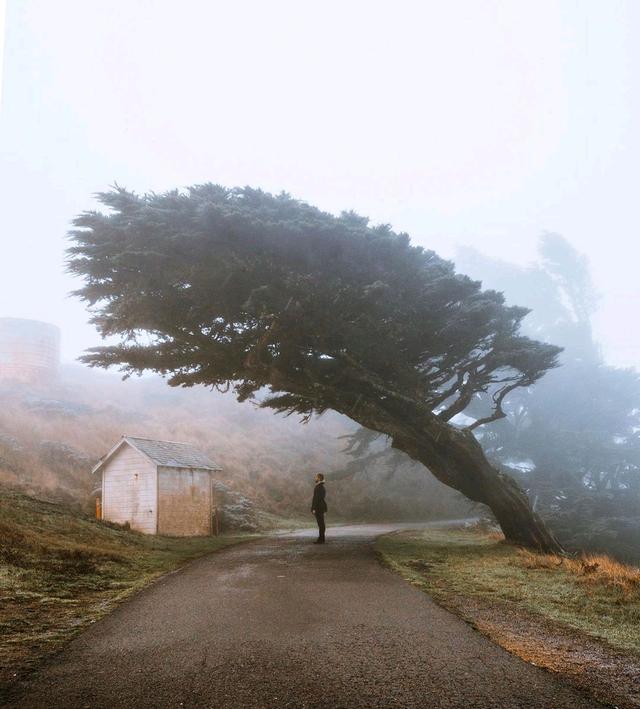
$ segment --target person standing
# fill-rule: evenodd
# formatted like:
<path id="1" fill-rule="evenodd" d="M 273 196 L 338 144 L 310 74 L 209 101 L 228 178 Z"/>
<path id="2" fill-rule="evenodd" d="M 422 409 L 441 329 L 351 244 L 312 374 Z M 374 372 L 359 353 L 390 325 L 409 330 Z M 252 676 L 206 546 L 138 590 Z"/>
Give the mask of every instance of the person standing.
<path id="1" fill-rule="evenodd" d="M 324 484 L 324 474 L 318 473 L 315 478 L 315 484 L 311 507 L 311 511 L 314 515 L 318 524 L 319 536 L 315 543 L 320 544 L 325 543 L 325 523 L 324 516 L 327 511 L 326 496 L 326 492 Z"/>

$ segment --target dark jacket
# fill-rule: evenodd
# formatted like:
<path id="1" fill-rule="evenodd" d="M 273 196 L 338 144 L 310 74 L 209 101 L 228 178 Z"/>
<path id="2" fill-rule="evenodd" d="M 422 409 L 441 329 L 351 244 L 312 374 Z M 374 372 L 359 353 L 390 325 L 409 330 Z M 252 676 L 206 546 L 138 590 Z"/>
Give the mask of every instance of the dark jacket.
<path id="1" fill-rule="evenodd" d="M 315 486 L 313 496 L 311 508 L 312 512 L 317 512 L 326 513 L 328 508 L 325 499 L 326 493 L 324 485 L 324 482 L 318 482 Z"/>

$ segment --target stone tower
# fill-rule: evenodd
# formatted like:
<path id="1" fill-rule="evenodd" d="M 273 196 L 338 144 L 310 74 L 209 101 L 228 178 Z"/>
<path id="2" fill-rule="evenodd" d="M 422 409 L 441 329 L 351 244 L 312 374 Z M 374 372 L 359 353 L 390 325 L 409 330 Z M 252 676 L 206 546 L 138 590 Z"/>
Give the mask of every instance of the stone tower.
<path id="1" fill-rule="evenodd" d="M 33 320 L 13 318 L 0 318 L 0 383 L 15 382 L 34 384 L 49 382 L 57 376 L 60 357 L 60 333 L 58 328 L 51 324 Z"/>

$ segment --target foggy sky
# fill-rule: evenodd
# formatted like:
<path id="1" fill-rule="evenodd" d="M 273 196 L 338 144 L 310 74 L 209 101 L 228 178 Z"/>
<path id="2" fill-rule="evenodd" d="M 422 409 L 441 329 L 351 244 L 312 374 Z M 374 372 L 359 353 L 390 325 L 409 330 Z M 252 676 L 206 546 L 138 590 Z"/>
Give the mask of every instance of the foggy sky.
<path id="1" fill-rule="evenodd" d="M 156 0 L 8 0 L 0 129 L 0 314 L 52 321 L 63 328 L 63 354 L 67 362 L 98 340 L 82 304 L 66 296 L 75 285 L 63 271 L 64 236 L 73 215 L 93 205 L 91 195 L 115 182 L 137 191 L 162 190 L 207 181 L 285 191 L 335 213 L 349 208 L 410 233 L 414 241 L 452 258 L 456 244 L 470 244 L 492 256 L 524 263 L 534 258 L 537 239 L 543 231 L 558 231 L 589 256 L 595 281 L 603 296 L 595 328 L 609 362 L 631 366 L 640 362 L 640 334 L 636 328 L 638 300 L 638 194 L 640 155 L 639 55 L 640 4 L 633 0 L 361 2 Z"/>

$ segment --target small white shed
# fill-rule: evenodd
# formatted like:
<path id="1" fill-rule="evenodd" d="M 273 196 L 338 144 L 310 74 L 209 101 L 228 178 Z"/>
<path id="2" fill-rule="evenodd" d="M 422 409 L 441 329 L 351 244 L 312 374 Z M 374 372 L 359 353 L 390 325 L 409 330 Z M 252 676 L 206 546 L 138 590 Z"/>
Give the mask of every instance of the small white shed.
<path id="1" fill-rule="evenodd" d="M 102 473 L 102 519 L 123 524 L 128 522 L 131 528 L 145 533 L 175 536 L 205 536 L 213 533 L 215 528 L 213 519 L 216 503 L 212 474 L 222 469 L 207 456 L 189 444 L 127 436 L 123 436 L 93 469 L 92 473 Z"/>

